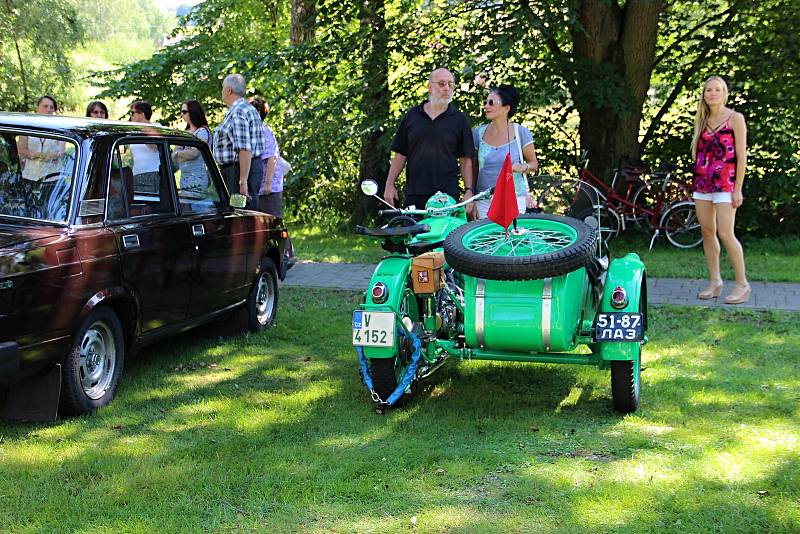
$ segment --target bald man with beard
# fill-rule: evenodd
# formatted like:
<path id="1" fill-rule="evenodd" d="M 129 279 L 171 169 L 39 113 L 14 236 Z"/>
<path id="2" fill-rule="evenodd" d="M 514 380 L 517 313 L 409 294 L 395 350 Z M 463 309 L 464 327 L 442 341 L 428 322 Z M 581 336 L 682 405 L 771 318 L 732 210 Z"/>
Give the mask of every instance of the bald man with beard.
<path id="1" fill-rule="evenodd" d="M 465 114 L 459 111 L 450 104 L 454 87 L 454 77 L 447 69 L 439 68 L 431 73 L 428 84 L 428 100 L 410 109 L 400 123 L 391 147 L 395 154 L 391 162 L 386 182 L 384 200 L 395 206 L 399 196 L 394 182 L 402 170 L 406 167 L 406 182 L 404 206 L 414 205 L 422 209 L 429 198 L 439 190 L 457 199 L 461 196 L 459 182 L 459 170 L 464 182 L 464 199 L 470 198 L 474 192 L 472 157 L 474 153 L 474 144 L 469 122 Z"/>

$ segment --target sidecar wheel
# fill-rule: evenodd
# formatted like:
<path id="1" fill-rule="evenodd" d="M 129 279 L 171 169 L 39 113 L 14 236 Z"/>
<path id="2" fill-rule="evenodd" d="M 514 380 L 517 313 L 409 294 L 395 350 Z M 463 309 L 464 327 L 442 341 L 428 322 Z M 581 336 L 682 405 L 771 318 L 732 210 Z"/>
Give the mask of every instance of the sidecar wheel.
<path id="1" fill-rule="evenodd" d="M 641 363 L 632 361 L 611 361 L 611 377 L 612 397 L 614 409 L 621 413 L 634 413 L 638 408 L 640 399 L 641 369 Z"/>
<path id="2" fill-rule="evenodd" d="M 538 279 L 562 275 L 587 265 L 594 255 L 596 240 L 596 232 L 583 222 L 569 217 L 544 214 L 524 214 L 517 217 L 517 228 L 510 227 L 507 235 L 503 228 L 487 219 L 468 223 L 457 228 L 448 235 L 444 243 L 444 250 L 447 264 L 457 271 L 473 276 L 493 280 L 521 280 Z"/>

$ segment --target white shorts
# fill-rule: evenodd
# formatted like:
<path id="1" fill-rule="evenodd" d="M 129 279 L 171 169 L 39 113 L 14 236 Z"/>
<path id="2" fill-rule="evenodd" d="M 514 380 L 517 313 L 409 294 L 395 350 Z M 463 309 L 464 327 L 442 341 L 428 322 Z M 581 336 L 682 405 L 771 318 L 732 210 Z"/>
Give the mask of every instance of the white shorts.
<path id="1" fill-rule="evenodd" d="M 709 201 L 714 204 L 725 203 L 732 203 L 732 192 L 722 192 L 706 193 L 694 192 L 692 197 L 696 200 L 700 200 Z"/>

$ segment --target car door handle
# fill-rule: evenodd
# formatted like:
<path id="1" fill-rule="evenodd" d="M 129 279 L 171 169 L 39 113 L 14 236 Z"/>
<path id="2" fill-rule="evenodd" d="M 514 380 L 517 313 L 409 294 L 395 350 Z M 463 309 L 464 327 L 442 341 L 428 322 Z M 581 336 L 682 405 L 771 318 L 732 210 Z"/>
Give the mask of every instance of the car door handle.
<path id="1" fill-rule="evenodd" d="M 192 231 L 194 236 L 197 237 L 201 237 L 205 235 L 204 225 L 202 224 L 195 224 L 193 225 L 192 226 Z"/>
<path id="2" fill-rule="evenodd" d="M 122 238 L 123 243 L 123 247 L 126 249 L 138 248 L 140 245 L 138 235 L 134 234 L 129 235 L 124 235 Z"/>

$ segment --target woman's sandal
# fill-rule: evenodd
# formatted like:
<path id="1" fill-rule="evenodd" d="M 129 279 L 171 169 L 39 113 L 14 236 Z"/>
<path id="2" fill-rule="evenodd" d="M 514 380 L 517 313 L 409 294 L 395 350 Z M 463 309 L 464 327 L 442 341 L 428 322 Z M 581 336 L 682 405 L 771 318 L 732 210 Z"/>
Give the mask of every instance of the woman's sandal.
<path id="1" fill-rule="evenodd" d="M 751 292 L 751 288 L 749 284 L 746 284 L 743 286 L 736 284 L 732 292 L 725 298 L 725 304 L 739 304 L 748 302 Z"/>
<path id="2" fill-rule="evenodd" d="M 701 300 L 708 300 L 720 296 L 723 287 L 723 283 L 721 280 L 717 283 L 710 282 L 708 286 L 705 290 L 698 292 L 697 298 Z"/>

